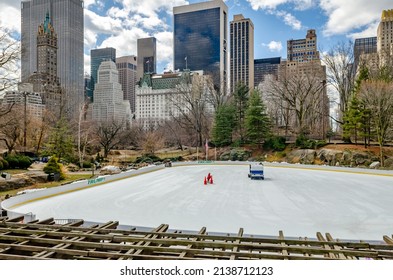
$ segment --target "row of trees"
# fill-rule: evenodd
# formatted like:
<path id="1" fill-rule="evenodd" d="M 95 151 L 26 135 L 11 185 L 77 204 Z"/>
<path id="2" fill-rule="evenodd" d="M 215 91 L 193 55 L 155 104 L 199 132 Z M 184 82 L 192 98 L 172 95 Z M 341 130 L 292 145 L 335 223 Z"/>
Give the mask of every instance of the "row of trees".
<path id="1" fill-rule="evenodd" d="M 322 69 L 319 64 L 317 68 L 304 69 L 295 74 L 281 71 L 278 79 L 270 80 L 260 91 L 252 90 L 241 84 L 235 86 L 231 95 L 227 95 L 220 91 L 223 87 L 213 86 L 213 79 L 197 76 L 187 79 L 188 83 L 178 85 L 178 92 L 172 101 L 172 117 L 168 120 L 158 122 L 148 129 L 136 120 L 131 127 L 126 127 L 125 123 L 113 121 L 99 124 L 84 119 L 85 105 L 81 106 L 79 117 L 72 121 L 64 119 L 56 120 L 47 111 L 42 121 L 31 119 L 26 120 L 24 110 L 13 104 L 0 106 L 0 140 L 9 151 L 20 150 L 33 150 L 37 153 L 53 154 L 60 158 L 72 158 L 81 164 L 87 156 L 102 150 L 105 158 L 113 148 L 137 147 L 150 154 L 162 146 L 175 145 L 182 149 L 184 145 L 191 146 L 202 146 L 206 139 L 218 146 L 249 143 L 259 145 L 274 133 L 299 137 L 320 133 L 324 140 L 330 124 L 326 120 L 330 117 L 340 125 L 338 132 L 348 141 L 357 142 L 362 137 L 366 146 L 372 141 L 377 141 L 381 148 L 381 162 L 383 162 L 382 148 L 392 137 L 392 98 L 391 90 L 393 78 L 392 56 L 388 53 L 367 59 L 362 59 L 356 76 L 352 43 L 339 43 L 323 56 L 327 76 L 316 74 L 316 69 Z M 0 94 L 16 82 L 11 75 L 11 68 L 18 64 L 19 54 L 19 46 L 3 29 L 0 33 Z M 325 97 L 327 84 L 333 86 L 337 93 L 340 113 L 337 118 L 329 116 L 328 101 Z"/>
<path id="2" fill-rule="evenodd" d="M 355 60 L 353 44 L 350 42 L 346 43 L 340 43 L 324 56 L 324 60 L 328 70 L 328 81 L 335 88 L 339 95 L 339 104 L 340 114 L 338 119 L 335 119 L 340 125 L 343 138 L 346 142 L 354 142 L 356 145 L 361 138 L 365 146 L 370 145 L 371 141 L 377 142 L 380 148 L 380 160 L 382 167 L 385 159 L 383 148 L 387 142 L 392 140 L 393 134 L 393 53 L 389 50 L 381 50 L 377 53 L 358 55 Z"/>

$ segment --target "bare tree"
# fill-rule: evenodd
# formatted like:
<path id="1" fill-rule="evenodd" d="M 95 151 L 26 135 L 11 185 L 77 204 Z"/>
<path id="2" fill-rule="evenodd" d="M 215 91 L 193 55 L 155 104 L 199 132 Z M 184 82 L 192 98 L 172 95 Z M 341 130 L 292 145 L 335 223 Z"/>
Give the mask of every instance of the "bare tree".
<path id="1" fill-rule="evenodd" d="M 209 112 L 208 114 L 210 104 L 207 97 L 210 92 L 206 89 L 205 76 L 194 75 L 192 78 L 192 83 L 182 83 L 177 86 L 178 91 L 171 96 L 171 105 L 172 107 L 171 114 L 174 120 L 183 128 L 192 130 L 196 141 L 194 143 L 202 147 L 204 138 L 208 136 L 211 122 Z"/>
<path id="2" fill-rule="evenodd" d="M 15 75 L 15 73 L 18 68 L 18 64 L 20 57 L 20 50 L 19 41 L 12 38 L 9 31 L 4 28 L 0 26 L 0 93 L 8 89 L 16 84 L 18 80 L 18 76 Z"/>
<path id="3" fill-rule="evenodd" d="M 138 140 L 138 146 L 142 149 L 144 154 L 149 155 L 154 155 L 156 151 L 164 147 L 165 145 L 165 139 L 163 135 L 160 131 L 156 130 L 154 131 L 145 131 L 139 135 Z"/>
<path id="4" fill-rule="evenodd" d="M 359 97 L 362 101 L 367 109 L 369 109 L 371 122 L 372 122 L 372 127 L 377 138 L 380 150 L 380 158 L 381 166 L 384 166 L 384 156 L 383 147 L 387 140 L 392 137 L 393 127 L 393 82 L 388 82 L 379 80 L 375 81 L 369 81 L 364 81 L 361 86 L 360 91 Z"/>
<path id="5" fill-rule="evenodd" d="M 228 96 L 225 91 L 227 87 L 223 85 L 223 81 L 222 81 L 220 86 L 214 85 L 214 81 L 220 80 L 220 77 L 218 72 L 215 73 L 211 75 L 205 75 L 205 91 L 209 93 L 210 94 L 206 94 L 206 98 L 208 101 L 213 107 L 215 112 L 217 112 L 217 109 L 228 101 Z"/>
<path id="6" fill-rule="evenodd" d="M 353 44 L 351 41 L 345 42 L 342 41 L 335 45 L 326 53 L 322 55 L 322 60 L 326 66 L 327 70 L 327 84 L 333 86 L 338 93 L 339 97 L 340 119 L 336 121 L 342 124 L 343 123 L 342 118 L 347 110 L 353 91 L 356 71 L 354 63 L 354 59 Z"/>
<path id="7" fill-rule="evenodd" d="M 5 123 L 0 129 L 0 140 L 4 142 L 7 148 L 8 152 L 9 153 L 13 153 L 12 152 L 16 147 L 18 144 L 22 143 L 23 133 L 23 125 L 21 120 L 24 119 L 17 116 L 17 112 L 13 112 L 13 114 L 9 114 L 2 118 L 2 121 L 5 121 Z"/>
<path id="8" fill-rule="evenodd" d="M 325 123 L 326 116 L 324 116 L 326 109 L 324 104 L 328 104 L 328 101 L 323 97 L 326 97 L 325 86 L 323 78 L 323 74 L 319 75 L 315 73 L 315 69 L 312 67 L 305 71 L 299 71 L 293 72 L 289 70 L 282 70 L 279 81 L 271 81 L 270 85 L 266 88 L 269 102 L 276 102 L 276 106 L 280 106 L 280 111 L 284 120 L 291 116 L 295 118 L 292 120 L 287 120 L 286 122 L 291 124 L 292 129 L 296 129 L 295 133 L 300 134 L 313 132 L 313 130 L 320 130 L 321 117 Z"/>
<path id="9" fill-rule="evenodd" d="M 95 132 L 99 145 L 104 149 L 104 158 L 106 158 L 107 157 L 109 152 L 118 145 L 121 141 L 121 139 L 120 134 L 121 134 L 123 130 L 125 125 L 124 122 L 113 120 L 112 121 L 108 121 L 99 123 L 96 127 Z"/>
<path id="10" fill-rule="evenodd" d="M 80 104 L 79 109 L 79 115 L 78 117 L 76 127 L 77 125 L 77 134 L 75 138 L 76 140 L 77 138 L 77 146 L 79 162 L 80 167 L 82 167 L 86 154 L 86 149 L 95 141 L 94 134 L 94 126 L 91 121 L 87 121 L 86 118 L 86 113 L 88 108 L 88 104 L 85 102 Z"/>

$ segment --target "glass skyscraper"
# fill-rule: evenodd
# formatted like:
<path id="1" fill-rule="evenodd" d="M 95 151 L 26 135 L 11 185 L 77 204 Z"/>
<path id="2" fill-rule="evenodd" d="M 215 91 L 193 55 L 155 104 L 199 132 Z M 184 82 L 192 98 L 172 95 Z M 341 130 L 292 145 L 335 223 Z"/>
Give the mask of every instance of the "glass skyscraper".
<path id="1" fill-rule="evenodd" d="M 72 117 L 78 110 L 79 104 L 83 102 L 84 88 L 84 69 L 83 42 L 84 38 L 83 5 L 83 0 L 32 0 L 21 2 L 21 17 L 22 21 L 21 28 L 21 48 L 22 52 L 21 57 L 21 75 L 22 82 L 26 82 L 33 73 L 37 72 L 37 35 L 38 27 L 48 12 L 51 18 L 58 37 L 57 64 L 57 73 L 60 79 L 61 86 L 65 89 L 65 110 L 68 117 Z"/>
<path id="2" fill-rule="evenodd" d="M 215 85 L 223 91 L 226 91 L 227 83 L 227 20 L 228 8 L 222 0 L 216 0 L 182 6 L 174 7 L 173 11 L 174 15 L 174 69 L 178 70 L 189 69 L 192 71 L 202 70 L 208 75 L 212 75 Z"/>
<path id="3" fill-rule="evenodd" d="M 95 88 L 95 84 L 99 81 L 97 79 L 98 75 L 98 71 L 100 64 L 104 61 L 109 61 L 116 62 L 116 49 L 112 48 L 102 48 L 100 49 L 93 49 L 90 51 L 91 59 L 90 88 L 88 92 L 88 97 L 91 101 L 95 101 L 94 100 L 93 92 Z"/>
<path id="4" fill-rule="evenodd" d="M 272 57 L 274 58 L 255 59 L 254 62 L 254 87 L 258 87 L 259 84 L 265 81 L 265 77 L 268 75 L 273 75 L 277 80 L 278 74 L 278 68 L 281 62 L 281 57 Z"/>
<path id="5" fill-rule="evenodd" d="M 377 37 L 369 37 L 365 38 L 359 38 L 355 39 L 354 48 L 354 70 L 357 71 L 358 66 L 361 55 L 366 54 L 372 54 L 377 53 Z"/>

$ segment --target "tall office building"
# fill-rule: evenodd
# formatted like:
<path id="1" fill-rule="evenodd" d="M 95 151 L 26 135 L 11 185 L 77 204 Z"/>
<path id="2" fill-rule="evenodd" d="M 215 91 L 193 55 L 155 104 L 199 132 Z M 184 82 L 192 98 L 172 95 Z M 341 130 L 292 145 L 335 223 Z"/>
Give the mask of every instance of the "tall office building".
<path id="1" fill-rule="evenodd" d="M 157 58 L 156 49 L 156 38 L 152 37 L 148 37 L 150 38 L 142 38 L 137 40 L 137 63 L 138 67 L 137 74 L 137 79 L 138 81 L 143 77 L 144 73 L 156 73 Z"/>
<path id="2" fill-rule="evenodd" d="M 129 101 L 132 113 L 136 112 L 135 111 L 135 88 L 137 81 L 137 56 L 125 56 L 116 58 L 116 64 L 119 74 L 119 82 L 122 86 L 123 95 L 124 99 Z"/>
<path id="3" fill-rule="evenodd" d="M 21 2 L 21 17 L 22 21 L 21 28 L 21 48 L 22 52 L 21 57 L 21 75 L 22 82 L 26 82 L 32 74 L 38 70 L 37 61 L 37 28 L 45 17 L 48 11 L 54 28 L 56 30 L 58 42 L 57 59 L 57 72 L 61 83 L 65 91 L 65 112 L 68 117 L 73 117 L 77 111 L 78 104 L 83 101 L 84 87 L 84 73 L 83 69 L 84 65 L 83 47 L 84 39 L 83 0 L 32 0 Z"/>
<path id="4" fill-rule="evenodd" d="M 90 90 L 88 93 L 88 98 L 92 101 L 94 101 L 94 97 L 93 93 L 95 86 L 97 82 L 98 70 L 101 63 L 101 62 L 106 61 L 111 61 L 116 62 L 116 49 L 112 48 L 103 48 L 99 49 L 93 49 L 90 51 L 91 61 L 90 86 Z"/>
<path id="5" fill-rule="evenodd" d="M 33 91 L 40 94 L 47 110 L 58 118 L 64 116 L 65 110 L 64 105 L 64 92 L 61 88 L 59 78 L 57 74 L 57 56 L 58 44 L 57 35 L 54 29 L 49 13 L 47 13 L 44 21 L 37 28 L 37 36 L 36 40 L 37 44 L 36 51 L 37 49 L 37 71 L 29 77 L 28 82 L 33 86 Z"/>
<path id="6" fill-rule="evenodd" d="M 231 82 L 230 84 L 232 91 L 239 82 L 251 89 L 254 87 L 254 26 L 251 20 L 241 15 L 234 15 L 234 19 L 230 23 L 230 76 Z"/>
<path id="7" fill-rule="evenodd" d="M 389 10 L 383 10 L 380 23 L 379 24 L 377 31 L 377 49 L 378 53 L 382 54 L 386 53 L 387 54 L 393 55 L 393 9 Z"/>
<path id="8" fill-rule="evenodd" d="M 187 68 L 192 71 L 203 70 L 206 75 L 212 75 L 216 87 L 225 93 L 227 88 L 227 67 L 227 44 L 228 8 L 222 0 L 211 1 L 175 7 L 173 8 L 174 20 L 174 69 L 178 69 L 182 70 Z"/>
<path id="9" fill-rule="evenodd" d="M 317 37 L 315 29 L 311 29 L 307 31 L 306 39 L 288 40 L 287 43 L 287 57 L 288 61 L 305 62 L 316 60 L 320 59 L 319 55 L 319 51 L 317 51 Z"/>
<path id="10" fill-rule="evenodd" d="M 377 37 L 370 37 L 366 38 L 361 38 L 355 39 L 354 48 L 354 71 L 357 71 L 357 68 L 359 64 L 361 57 L 362 56 L 370 54 L 374 54 L 377 53 Z"/>
<path id="11" fill-rule="evenodd" d="M 124 122 L 128 125 L 131 120 L 131 111 L 129 102 L 123 98 L 123 93 L 119 81 L 118 72 L 116 65 L 113 61 L 103 61 L 100 65 L 98 70 L 96 88 L 95 86 L 94 94 L 95 98 L 92 107 L 92 120 L 100 122 L 112 122 L 110 121 Z"/>
<path id="12" fill-rule="evenodd" d="M 281 57 L 272 57 L 274 58 L 270 58 L 258 59 L 254 60 L 254 87 L 258 87 L 259 84 L 264 82 L 267 75 L 272 75 L 276 80 L 278 76 L 278 68 L 281 62 Z"/>

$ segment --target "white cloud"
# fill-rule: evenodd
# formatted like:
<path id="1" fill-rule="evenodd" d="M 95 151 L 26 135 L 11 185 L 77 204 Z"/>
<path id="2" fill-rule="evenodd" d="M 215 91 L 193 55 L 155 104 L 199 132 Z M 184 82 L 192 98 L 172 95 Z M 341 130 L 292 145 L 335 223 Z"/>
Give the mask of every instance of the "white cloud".
<path id="1" fill-rule="evenodd" d="M 271 52 L 279 52 L 281 51 L 283 47 L 282 48 L 282 43 L 279 41 L 271 41 L 270 43 L 266 44 L 262 44 L 262 46 L 267 47 L 268 47 Z"/>
<path id="2" fill-rule="evenodd" d="M 153 35 L 156 37 L 157 41 L 157 49 L 159 50 L 157 53 L 157 60 L 168 64 L 167 67 L 170 67 L 171 61 L 172 63 L 173 53 L 173 34 L 172 32 L 164 31 L 166 32 L 161 32 Z"/>
<path id="3" fill-rule="evenodd" d="M 251 6 L 254 10 L 263 9 L 274 9 L 278 6 L 286 3 L 291 1 L 287 0 L 247 0 L 251 5 Z"/>
<path id="4" fill-rule="evenodd" d="M 306 10 L 310 8 L 314 5 L 312 0 L 247 0 L 255 11 L 260 9 L 265 10 L 268 14 L 272 14 L 283 20 L 286 25 L 291 26 L 294 30 L 299 30 L 302 28 L 302 24 L 300 20 L 299 20 L 293 15 L 289 12 L 282 10 L 277 10 L 277 7 L 284 4 L 292 4 L 295 6 L 295 10 Z"/>
<path id="5" fill-rule="evenodd" d="M 91 5 L 95 4 L 95 0 L 84 0 L 84 6 L 85 8 L 89 8 Z"/>
<path id="6" fill-rule="evenodd" d="M 20 3 L 14 0 L 1 0 L 0 5 L 0 9 L 1 13 L 0 18 L 0 26 L 5 28 L 11 31 L 20 33 L 21 24 L 21 20 Z"/>
<path id="7" fill-rule="evenodd" d="M 84 11 L 85 31 L 90 31 L 98 33 L 109 34 L 111 34 L 122 31 L 122 23 L 121 19 L 109 17 L 110 16 L 101 16 L 89 10 L 85 9 Z"/>
<path id="8" fill-rule="evenodd" d="M 247 0 L 250 4 L 253 9 L 256 10 L 262 9 L 263 10 L 273 10 L 277 8 L 278 6 L 286 4 L 293 4 L 296 10 L 306 10 L 314 6 L 315 5 L 315 1 L 311 0 Z"/>
<path id="9" fill-rule="evenodd" d="M 90 65 L 91 59 L 90 54 L 84 54 L 84 72 L 90 75 Z"/>
<path id="10" fill-rule="evenodd" d="M 375 37 L 377 34 L 377 30 L 379 23 L 379 21 L 377 21 L 370 24 L 369 24 L 367 28 L 359 32 L 350 33 L 347 37 L 348 37 L 353 40 L 360 38 Z"/>
<path id="11" fill-rule="evenodd" d="M 373 27 L 380 19 L 382 10 L 389 8 L 391 5 L 390 1 L 384 0 L 379 1 L 359 0 L 321 0 L 320 6 L 328 17 L 328 19 L 323 32 L 326 36 L 345 34 L 355 29 L 362 29 L 364 33 L 370 34 Z M 361 35 L 362 31 L 357 33 Z M 371 36 L 376 36 L 376 32 L 375 34 Z"/>
<path id="12" fill-rule="evenodd" d="M 302 26 L 302 23 L 295 17 L 291 14 L 285 11 L 278 11 L 274 12 L 278 17 L 283 18 L 285 24 L 292 27 L 292 28 L 296 30 L 300 30 Z"/>
<path id="13" fill-rule="evenodd" d="M 97 48 L 112 47 L 116 49 L 116 56 L 135 55 L 137 54 L 137 38 L 149 37 L 150 35 L 142 29 L 135 28 L 131 30 L 124 30 L 105 39 Z"/>
<path id="14" fill-rule="evenodd" d="M 172 8 L 175 6 L 185 5 L 189 3 L 184 0 L 170 0 L 172 1 L 164 0 L 116 0 L 116 2 L 121 3 L 126 11 L 137 13 L 146 16 L 152 16 L 158 14 L 159 11 L 165 11 L 169 14 L 172 14 Z"/>

